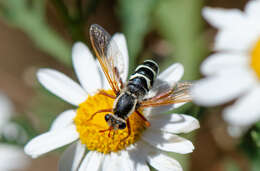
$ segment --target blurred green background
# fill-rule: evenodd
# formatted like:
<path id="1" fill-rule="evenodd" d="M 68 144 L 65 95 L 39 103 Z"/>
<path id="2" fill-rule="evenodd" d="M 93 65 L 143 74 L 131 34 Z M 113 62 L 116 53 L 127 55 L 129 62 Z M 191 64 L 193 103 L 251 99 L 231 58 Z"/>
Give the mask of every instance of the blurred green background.
<path id="1" fill-rule="evenodd" d="M 55 117 L 61 112 L 71 107 L 42 88 L 36 80 L 35 72 L 42 67 L 54 68 L 65 73 L 75 79 L 71 63 L 71 48 L 73 43 L 77 41 L 83 41 L 90 47 L 88 31 L 90 25 L 96 23 L 105 28 L 109 33 L 122 32 L 126 35 L 130 58 L 130 72 L 145 59 L 152 58 L 158 62 L 162 71 L 174 62 L 181 62 L 185 68 L 185 75 L 183 80 L 194 80 L 200 78 L 199 67 L 201 62 L 211 51 L 216 30 L 208 25 L 201 16 L 201 9 L 206 6 L 243 9 L 247 0 L 109 0 L 0 0 L 0 89 L 8 95 L 15 104 L 17 114 L 13 121 L 23 126 L 29 135 L 29 139 L 47 130 Z M 193 115 L 201 120 L 201 128 L 193 134 L 188 136 L 194 142 L 196 149 L 190 156 L 186 155 L 177 156 L 178 160 L 183 164 L 184 170 L 199 171 L 229 171 L 260 170 L 260 159 L 257 145 L 254 140 L 260 140 L 259 132 L 260 126 L 252 129 L 256 132 L 253 137 L 248 133 L 241 139 L 233 139 L 226 133 L 226 125 L 221 118 L 221 113 L 223 106 L 209 109 L 201 108 L 189 104 L 178 111 Z M 58 150 L 32 161 L 29 171 L 56 170 L 59 156 L 62 150 Z"/>

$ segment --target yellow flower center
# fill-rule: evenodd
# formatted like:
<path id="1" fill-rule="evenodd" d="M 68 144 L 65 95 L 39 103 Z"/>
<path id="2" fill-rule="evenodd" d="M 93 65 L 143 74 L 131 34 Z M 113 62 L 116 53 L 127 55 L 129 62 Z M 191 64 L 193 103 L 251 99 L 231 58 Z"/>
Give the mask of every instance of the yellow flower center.
<path id="1" fill-rule="evenodd" d="M 255 45 L 251 53 L 251 62 L 250 64 L 253 69 L 260 80 L 260 38 Z"/>
<path id="2" fill-rule="evenodd" d="M 89 95 L 86 101 L 79 105 L 79 107 L 77 110 L 77 114 L 74 120 L 76 127 L 80 137 L 81 143 L 86 145 L 89 150 L 98 151 L 104 153 L 116 152 L 126 148 L 128 146 L 135 143 L 139 138 L 141 134 L 145 128 L 145 124 L 143 119 L 135 112 L 130 115 L 129 119 L 131 131 L 131 135 L 128 135 L 128 127 L 122 130 L 117 130 L 103 131 L 109 129 L 109 126 L 105 120 L 105 115 L 110 112 L 104 112 L 93 115 L 96 112 L 100 110 L 109 109 L 113 108 L 113 104 L 114 100 L 110 97 L 98 93 L 93 96 Z M 107 94 L 114 95 L 113 90 L 104 90 Z"/>

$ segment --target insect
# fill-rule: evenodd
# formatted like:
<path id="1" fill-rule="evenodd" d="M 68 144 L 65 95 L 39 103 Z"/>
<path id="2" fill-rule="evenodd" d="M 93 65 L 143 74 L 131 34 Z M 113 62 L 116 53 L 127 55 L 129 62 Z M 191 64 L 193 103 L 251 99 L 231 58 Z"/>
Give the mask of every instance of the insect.
<path id="1" fill-rule="evenodd" d="M 150 126 L 149 121 L 138 110 L 150 107 L 157 107 L 167 105 L 172 105 L 176 103 L 189 102 L 191 98 L 188 91 L 191 85 L 189 82 L 183 82 L 170 85 L 157 79 L 157 75 L 159 71 L 159 68 L 157 63 L 151 60 L 147 60 L 137 67 L 127 82 L 123 82 L 121 76 L 125 76 L 128 74 L 124 72 L 124 63 L 122 55 L 117 45 L 106 31 L 100 26 L 94 23 L 90 28 L 90 39 L 98 60 L 105 75 L 115 95 L 110 95 L 103 91 L 98 92 L 101 94 L 109 97 L 115 99 L 114 104 L 112 109 L 103 109 L 94 113 L 90 119 L 99 113 L 107 112 L 104 118 L 110 128 L 100 131 L 101 132 L 128 128 L 128 137 L 131 133 L 131 130 L 129 120 L 129 116 L 135 111 L 144 121 L 146 128 Z M 158 92 L 152 97 L 145 97 L 151 91 Z"/>

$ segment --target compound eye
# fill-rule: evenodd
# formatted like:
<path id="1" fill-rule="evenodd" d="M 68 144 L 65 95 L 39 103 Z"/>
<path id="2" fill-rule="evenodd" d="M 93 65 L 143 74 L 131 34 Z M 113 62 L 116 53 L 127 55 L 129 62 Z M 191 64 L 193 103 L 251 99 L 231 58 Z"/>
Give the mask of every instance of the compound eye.
<path id="1" fill-rule="evenodd" d="M 126 127 L 126 125 L 123 121 L 121 124 L 120 123 L 118 128 L 121 129 L 125 129 Z"/>
<path id="2" fill-rule="evenodd" d="M 105 120 L 108 121 L 110 117 L 110 115 L 108 114 L 105 115 Z"/>

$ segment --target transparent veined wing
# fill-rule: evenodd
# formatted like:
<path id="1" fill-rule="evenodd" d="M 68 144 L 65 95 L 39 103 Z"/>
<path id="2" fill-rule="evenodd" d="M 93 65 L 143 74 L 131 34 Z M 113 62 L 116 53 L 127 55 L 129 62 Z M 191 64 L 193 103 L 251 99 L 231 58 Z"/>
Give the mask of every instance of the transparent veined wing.
<path id="1" fill-rule="evenodd" d="M 192 84 L 191 82 L 179 82 L 174 85 L 169 85 L 166 83 L 162 82 L 162 83 L 157 84 L 155 88 L 156 89 L 158 90 L 154 96 L 143 100 L 140 105 L 140 108 L 155 107 L 163 106 L 168 105 L 180 103 L 190 102 L 192 100 L 190 95 L 190 91 L 189 91 Z"/>
<path id="2" fill-rule="evenodd" d="M 90 39 L 98 60 L 105 75 L 111 87 L 116 95 L 119 94 L 121 90 L 124 86 L 124 84 L 121 77 L 119 76 L 126 74 L 124 59 L 120 50 L 119 49 L 118 45 L 116 43 L 106 31 L 100 26 L 96 24 L 92 24 L 90 28 Z"/>

